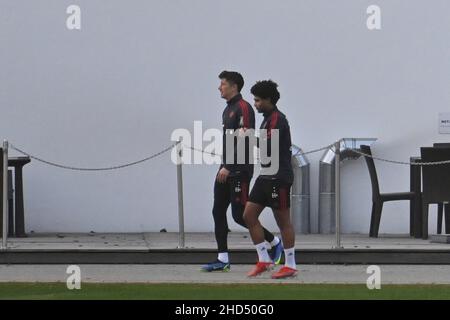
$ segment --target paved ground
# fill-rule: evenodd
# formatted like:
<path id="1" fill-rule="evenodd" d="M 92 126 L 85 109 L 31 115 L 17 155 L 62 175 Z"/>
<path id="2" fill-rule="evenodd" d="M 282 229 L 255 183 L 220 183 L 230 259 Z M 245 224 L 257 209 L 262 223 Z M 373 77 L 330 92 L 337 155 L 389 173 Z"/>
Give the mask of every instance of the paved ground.
<path id="1" fill-rule="evenodd" d="M 178 233 L 155 232 L 151 233 L 91 233 L 87 234 L 77 233 L 52 233 L 40 234 L 30 233 L 27 238 L 8 238 L 8 248 L 16 251 L 25 250 L 97 250 L 146 251 L 150 249 L 172 249 L 177 248 L 179 241 Z M 444 243 L 435 243 L 430 240 L 425 240 L 412 238 L 408 235 L 388 234 L 382 234 L 377 238 L 370 238 L 365 234 L 343 234 L 342 239 L 343 248 L 356 249 L 391 249 L 450 250 L 450 244 Z M 296 236 L 296 249 L 331 249 L 335 244 L 335 234 L 309 234 Z M 189 248 L 210 249 L 216 249 L 216 243 L 213 233 L 185 233 L 185 247 Z M 229 237 L 229 247 L 235 249 L 245 249 L 254 248 L 248 234 L 244 232 L 230 232 Z"/>
<path id="2" fill-rule="evenodd" d="M 270 279 L 270 273 L 265 274 L 256 279 L 249 279 L 244 275 L 253 266 L 247 265 L 233 265 L 230 272 L 209 273 L 199 272 L 200 265 L 80 265 L 82 282 L 90 282 L 109 283 L 120 282 L 143 283 L 277 283 L 281 282 L 298 283 L 338 283 L 365 284 L 368 277 L 366 265 L 352 265 L 348 266 L 336 265 L 305 265 L 299 266 L 300 274 L 295 278 L 281 281 Z M 450 266 L 431 265 L 381 265 L 381 284 L 450 284 Z M 0 282 L 66 282 L 67 276 L 66 271 L 67 265 L 0 265 Z"/>

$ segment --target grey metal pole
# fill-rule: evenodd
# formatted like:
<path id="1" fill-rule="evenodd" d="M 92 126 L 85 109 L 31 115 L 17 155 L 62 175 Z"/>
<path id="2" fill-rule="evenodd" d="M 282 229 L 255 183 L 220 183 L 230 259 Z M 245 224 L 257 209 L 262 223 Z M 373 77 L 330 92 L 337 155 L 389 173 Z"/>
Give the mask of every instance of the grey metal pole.
<path id="1" fill-rule="evenodd" d="M 337 249 L 342 248 L 341 243 L 341 233 L 340 226 L 341 228 L 340 217 L 340 213 L 341 215 L 340 208 L 340 150 L 341 140 L 338 140 L 335 144 L 335 221 L 336 243 L 335 248 Z"/>
<path id="2" fill-rule="evenodd" d="M 179 241 L 178 248 L 185 248 L 185 243 L 184 220 L 184 216 L 183 195 L 183 191 L 182 168 L 182 147 L 181 140 L 179 140 L 177 146 L 177 180 L 178 200 L 178 204 L 179 226 Z"/>
<path id="3" fill-rule="evenodd" d="M 3 192 L 2 196 L 3 202 L 3 219 L 2 242 L 2 248 L 5 249 L 7 248 L 8 226 L 8 141 L 4 139 L 3 146 L 3 182 L 2 180 L 3 188 Z"/>

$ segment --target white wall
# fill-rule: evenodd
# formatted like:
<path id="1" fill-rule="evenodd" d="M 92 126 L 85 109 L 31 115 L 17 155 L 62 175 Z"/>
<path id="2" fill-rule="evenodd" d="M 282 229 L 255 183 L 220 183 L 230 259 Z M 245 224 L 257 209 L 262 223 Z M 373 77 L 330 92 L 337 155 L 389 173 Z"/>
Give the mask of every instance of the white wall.
<path id="1" fill-rule="evenodd" d="M 22 1 L 0 0 L 0 137 L 31 153 L 56 162 L 77 166 L 98 167 L 124 163 L 142 158 L 169 145 L 170 133 L 176 128 L 193 129 L 193 120 L 202 120 L 205 128 L 220 127 L 220 117 L 225 102 L 219 98 L 217 74 L 224 69 L 239 70 L 247 80 L 242 94 L 250 100 L 249 88 L 257 80 L 271 78 L 279 83 L 282 97 L 278 106 L 289 118 L 294 143 L 307 150 L 326 145 L 341 137 L 378 137 L 372 151 L 376 156 L 407 161 L 411 155 L 418 155 L 420 146 L 449 140 L 449 136 L 439 135 L 437 129 L 438 113 L 449 109 L 450 44 L 445 35 L 450 26 L 450 4 L 447 0 L 424 1 L 377 0 L 315 1 L 285 0 L 277 3 L 267 0 L 115 1 Z M 176 171 L 168 153 L 156 160 L 120 171 L 93 173 L 65 171 L 33 161 L 24 169 L 27 231 L 140 231 L 177 230 Z M 342 175 L 343 197 L 343 232 L 368 232 L 371 200 L 369 176 L 364 161 L 360 160 L 344 163 Z M 212 231 L 212 188 L 217 166 L 196 166 L 184 167 L 186 231 Z M 382 191 L 407 191 L 409 187 L 409 167 L 376 162 Z M 406 202 L 385 205 L 380 232 L 408 233 L 408 206 Z M 317 217 L 318 187 L 318 164 L 321 154 L 309 156 L 311 163 L 312 215 Z M 71 4 L 80 5 L 82 12 L 82 28 L 79 32 L 66 30 L 66 8 Z M 382 31 L 369 31 L 366 26 L 366 8 L 371 4 L 380 5 L 382 12 Z M 267 211 L 263 218 L 266 225 L 276 230 L 273 219 Z M 431 209 L 430 230 L 435 228 L 435 213 Z M 231 221 L 232 230 L 243 230 Z"/>

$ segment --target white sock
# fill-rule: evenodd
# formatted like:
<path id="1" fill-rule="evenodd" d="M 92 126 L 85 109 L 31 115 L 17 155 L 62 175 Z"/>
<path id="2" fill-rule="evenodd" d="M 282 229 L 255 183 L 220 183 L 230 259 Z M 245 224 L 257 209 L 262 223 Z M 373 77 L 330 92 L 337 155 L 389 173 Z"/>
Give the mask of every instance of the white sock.
<path id="1" fill-rule="evenodd" d="M 255 245 L 258 255 L 259 262 L 272 262 L 271 258 L 269 256 L 265 241 L 264 243 L 263 241 L 262 243 Z"/>
<path id="2" fill-rule="evenodd" d="M 265 243 L 267 250 L 270 250 L 272 247 L 271 243 L 270 243 L 267 241 L 265 241 Z"/>
<path id="3" fill-rule="evenodd" d="M 276 236 L 274 236 L 274 238 L 270 243 L 272 247 L 273 247 L 279 244 L 280 243 L 280 239 Z"/>
<path id="4" fill-rule="evenodd" d="M 222 252 L 218 253 L 218 260 L 219 260 L 224 263 L 229 263 L 229 261 L 228 252 Z"/>
<path id="5" fill-rule="evenodd" d="M 287 249 L 284 250 L 285 254 L 285 266 L 290 267 L 288 268 L 296 269 L 295 254 L 295 247 Z"/>

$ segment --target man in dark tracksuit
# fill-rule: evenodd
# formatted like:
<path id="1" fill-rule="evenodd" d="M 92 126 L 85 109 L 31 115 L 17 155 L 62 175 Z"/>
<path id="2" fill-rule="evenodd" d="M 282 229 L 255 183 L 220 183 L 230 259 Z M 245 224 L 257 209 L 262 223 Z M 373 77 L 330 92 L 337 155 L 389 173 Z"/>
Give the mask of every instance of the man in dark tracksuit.
<path id="1" fill-rule="evenodd" d="M 258 263 L 248 274 L 251 278 L 271 269 L 273 262 L 266 249 L 262 227 L 259 221 L 259 216 L 265 207 L 271 208 L 282 235 L 285 257 L 285 265 L 271 276 L 276 279 L 291 277 L 297 274 L 295 258 L 295 233 L 290 218 L 290 190 L 294 177 L 291 161 L 292 153 L 290 127 L 285 115 L 279 110 L 276 104 L 280 97 L 276 83 L 270 80 L 257 82 L 251 89 L 255 103 L 255 108 L 265 116 L 260 128 L 266 130 L 266 136 L 262 132 L 260 143 L 267 143 L 268 151 L 277 143 L 278 147 L 278 155 L 267 154 L 271 158 L 269 163 L 261 163 L 262 169 L 261 175 L 256 180 L 245 208 L 244 219 L 249 230 L 258 254 Z M 273 165 L 273 171 L 263 169 L 269 168 Z M 278 159 L 278 166 L 274 165 Z"/>
<path id="2" fill-rule="evenodd" d="M 240 73 L 225 71 L 218 76 L 221 80 L 219 88 L 222 97 L 227 101 L 227 105 L 222 114 L 223 134 L 223 143 L 222 164 L 216 177 L 214 188 L 214 198 L 213 215 L 215 227 L 215 235 L 218 247 L 218 256 L 217 260 L 203 266 L 201 270 L 208 271 L 228 271 L 230 267 L 227 244 L 228 226 L 226 214 L 228 208 L 231 202 L 232 215 L 235 222 L 244 227 L 247 228 L 243 218 L 243 212 L 248 198 L 249 184 L 253 174 L 253 163 L 250 158 L 254 152 L 250 148 L 250 144 L 248 140 L 245 149 L 245 159 L 244 163 L 239 163 L 237 154 L 238 150 L 235 139 L 232 147 L 234 150 L 234 157 L 231 161 L 227 160 L 226 146 L 227 134 L 233 133 L 237 130 L 255 129 L 255 115 L 251 105 L 242 98 L 240 91 L 245 83 Z M 263 227 L 264 239 L 272 246 L 271 255 L 275 263 L 279 263 L 283 249 L 281 241 Z"/>

